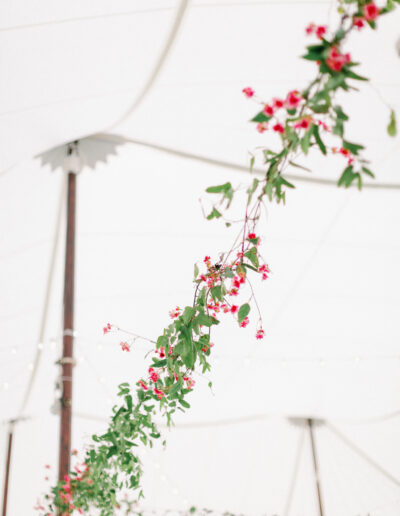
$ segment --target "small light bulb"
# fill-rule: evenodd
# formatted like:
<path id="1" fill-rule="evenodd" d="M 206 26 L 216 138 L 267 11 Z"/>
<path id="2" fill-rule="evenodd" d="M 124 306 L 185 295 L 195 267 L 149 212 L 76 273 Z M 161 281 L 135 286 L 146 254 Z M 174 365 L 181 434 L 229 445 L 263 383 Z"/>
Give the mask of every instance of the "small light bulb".
<path id="1" fill-rule="evenodd" d="M 33 363 L 29 363 L 28 365 L 28 369 L 31 371 L 32 371 L 34 367 Z"/>
<path id="2" fill-rule="evenodd" d="M 45 345 L 41 342 L 39 342 L 37 346 L 37 347 L 39 350 L 43 350 L 44 346 Z"/>
<path id="3" fill-rule="evenodd" d="M 160 469 L 160 464 L 159 463 L 155 463 L 155 469 Z"/>
<path id="4" fill-rule="evenodd" d="M 17 355 L 17 348 L 15 347 L 13 347 L 11 351 L 11 353 L 15 355 L 16 353 Z"/>

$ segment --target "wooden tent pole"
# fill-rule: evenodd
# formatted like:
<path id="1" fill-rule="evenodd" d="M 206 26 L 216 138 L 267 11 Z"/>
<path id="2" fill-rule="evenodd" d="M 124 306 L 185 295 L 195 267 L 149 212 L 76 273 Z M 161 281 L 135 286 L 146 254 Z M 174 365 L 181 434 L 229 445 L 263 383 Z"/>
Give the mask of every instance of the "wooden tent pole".
<path id="1" fill-rule="evenodd" d="M 62 377 L 61 382 L 62 388 L 59 455 L 59 479 L 64 480 L 65 475 L 69 474 L 70 466 L 71 438 L 72 392 L 72 375 L 74 362 L 73 353 L 74 299 L 74 279 L 75 257 L 75 224 L 76 192 L 76 173 L 71 169 L 68 173 L 67 200 L 67 220 L 66 243 L 64 288 L 64 312 L 63 353 L 60 362 L 62 369 Z M 70 155 L 76 151 L 76 144 L 71 144 L 68 148 L 68 154 Z"/>
<path id="2" fill-rule="evenodd" d="M 12 420 L 9 427 L 7 456 L 6 461 L 5 477 L 3 495 L 3 501 L 2 516 L 6 516 L 7 512 L 7 506 L 8 490 L 9 480 L 10 468 L 12 448 L 13 439 L 14 423 Z"/>
<path id="3" fill-rule="evenodd" d="M 317 495 L 319 507 L 319 515 L 324 516 L 324 513 L 321 493 L 321 489 L 319 475 L 318 461 L 317 459 L 316 448 L 313 429 L 313 423 L 314 423 L 313 419 L 307 419 L 307 422 L 309 429 L 310 438 L 314 469 L 316 486 Z"/>

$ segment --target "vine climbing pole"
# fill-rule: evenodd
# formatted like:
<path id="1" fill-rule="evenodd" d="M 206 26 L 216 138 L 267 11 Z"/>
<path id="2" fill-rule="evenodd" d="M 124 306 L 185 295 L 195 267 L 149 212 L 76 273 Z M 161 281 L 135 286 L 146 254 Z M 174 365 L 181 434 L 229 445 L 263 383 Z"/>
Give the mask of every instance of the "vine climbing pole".
<path id="1" fill-rule="evenodd" d="M 68 174 L 67 189 L 67 218 L 65 264 L 64 294 L 63 348 L 60 363 L 62 371 L 61 376 L 62 393 L 61 400 L 59 458 L 59 479 L 64 480 L 65 475 L 68 475 L 70 468 L 72 405 L 72 392 L 73 368 L 75 361 L 73 357 L 74 319 L 74 296 L 75 252 L 75 221 L 77 172 L 79 172 L 79 158 L 77 152 L 77 142 L 68 145 L 65 169 Z"/>

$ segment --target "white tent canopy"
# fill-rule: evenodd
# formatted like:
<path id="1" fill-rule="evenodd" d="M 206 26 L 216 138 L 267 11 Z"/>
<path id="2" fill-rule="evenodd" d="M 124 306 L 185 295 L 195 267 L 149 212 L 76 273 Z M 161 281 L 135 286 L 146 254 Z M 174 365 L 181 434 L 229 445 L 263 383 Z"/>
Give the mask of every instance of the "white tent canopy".
<path id="1" fill-rule="evenodd" d="M 8 516 L 32 515 L 36 497 L 47 488 L 45 464 L 52 464 L 52 481 L 57 467 L 58 418 L 49 411 L 56 399 L 57 361 L 61 353 L 64 240 L 63 202 L 64 182 L 62 163 L 66 143 L 77 140 L 83 167 L 78 179 L 75 330 L 74 447 L 80 449 L 106 424 L 119 382 L 136 380 L 146 371 L 148 343 L 138 338 L 130 354 L 122 354 L 117 333 L 102 337 L 102 328 L 107 321 L 153 340 L 168 322 L 168 310 L 191 301 L 193 264 L 207 254 L 215 257 L 231 243 L 236 229 L 204 220 L 199 199 L 207 186 L 220 183 L 247 184 L 249 153 L 271 137 L 257 134 L 248 120 L 256 108 L 242 97 L 241 89 L 250 84 L 265 100 L 304 86 L 314 72 L 313 65 L 298 58 L 305 44 L 304 27 L 311 21 L 326 23 L 336 20 L 333 1 L 120 1 L 42 2 L 38 5 L 8 0 L 1 5 L 0 27 L 2 80 L 0 87 L 1 238 L 0 363 L 1 436 L 0 461 L 5 462 L 7 421 L 19 416 L 32 370 L 37 371 L 23 414 L 27 419 L 16 424 L 10 483 Z M 303 172 L 285 206 L 270 205 L 261 223 L 262 253 L 272 270 L 271 279 L 255 286 L 267 336 L 262 342 L 254 341 L 255 324 L 243 330 L 228 320 L 215 330 L 211 378 L 197 378 L 189 412 L 176 419 L 177 427 L 167 434 L 168 448 L 143 453 L 145 493 L 144 508 L 175 511 L 193 506 L 250 515 L 318 515 L 311 447 L 303 419 L 325 420 L 315 430 L 323 502 L 326 516 L 397 515 L 400 501 L 400 429 L 399 266 L 399 140 L 387 137 L 388 105 L 399 111 L 400 62 L 395 45 L 400 33 L 400 9 L 379 21 L 379 31 L 361 31 L 347 45 L 361 65 L 360 72 L 372 80 L 341 102 L 350 116 L 349 139 L 365 144 L 376 179 L 362 191 L 338 189 L 333 185 L 345 163 L 338 157 L 323 160 L 312 153 L 306 163 L 313 175 Z M 43 317 L 52 254 L 54 263 L 47 314 Z M 206 387 L 213 380 L 213 393 Z"/>

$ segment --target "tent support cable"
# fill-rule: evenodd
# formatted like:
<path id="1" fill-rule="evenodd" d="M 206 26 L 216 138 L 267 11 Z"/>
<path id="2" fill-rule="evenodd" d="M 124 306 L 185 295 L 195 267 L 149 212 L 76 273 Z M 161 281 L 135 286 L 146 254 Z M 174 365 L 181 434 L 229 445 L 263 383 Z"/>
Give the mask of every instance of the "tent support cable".
<path id="1" fill-rule="evenodd" d="M 249 173 L 249 167 L 244 166 L 236 163 L 212 158 L 175 149 L 153 143 L 125 137 L 117 134 L 98 133 L 90 137 L 98 141 L 103 141 L 115 143 L 130 143 L 182 158 L 200 162 L 240 172 Z M 328 179 L 288 173 L 284 176 L 289 180 L 305 183 L 317 184 L 323 186 L 333 186 L 337 187 L 337 181 L 333 179 Z M 400 183 L 385 183 L 371 182 L 363 184 L 363 189 L 375 189 L 396 190 L 400 189 Z M 264 177 L 266 173 L 264 169 L 255 166 L 252 170 L 253 174 Z"/>
<path id="2" fill-rule="evenodd" d="M 110 131 L 125 121 L 137 108 L 142 102 L 152 88 L 167 58 L 178 33 L 186 10 L 190 0 L 181 0 L 176 12 L 172 25 L 165 44 L 150 74 L 141 90 L 131 105 L 123 115 L 106 130 Z"/>
<path id="3" fill-rule="evenodd" d="M 348 438 L 343 434 L 334 426 L 330 422 L 325 422 L 326 427 L 333 433 L 348 447 L 355 453 L 359 456 L 372 467 L 395 485 L 400 488 L 400 481 L 390 473 L 384 469 L 384 468 L 368 455 Z"/>

